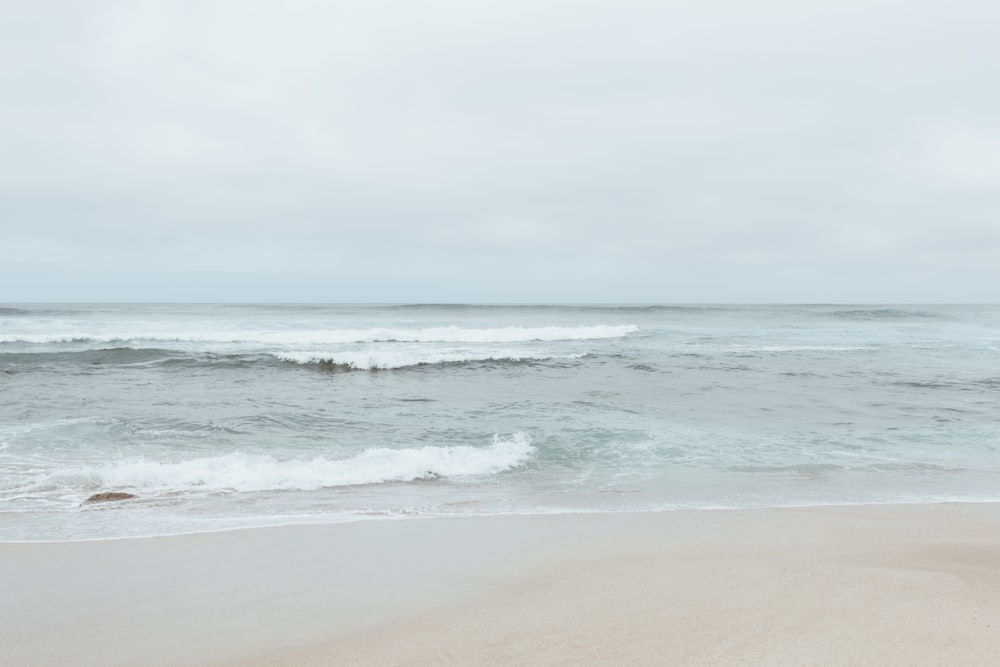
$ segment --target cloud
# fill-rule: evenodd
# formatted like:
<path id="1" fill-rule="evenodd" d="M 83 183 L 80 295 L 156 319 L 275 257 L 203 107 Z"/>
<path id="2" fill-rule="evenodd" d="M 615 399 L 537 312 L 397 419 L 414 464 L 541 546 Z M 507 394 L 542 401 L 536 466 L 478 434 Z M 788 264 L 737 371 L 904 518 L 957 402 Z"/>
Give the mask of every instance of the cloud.
<path id="1" fill-rule="evenodd" d="M 1000 193 L 996 122 L 1000 96 L 990 71 L 1000 54 L 992 29 L 1000 11 L 982 3 L 598 2 L 125 2 L 10 2 L 0 34 L 0 76 L 11 101 L 0 109 L 0 242 L 8 250 L 0 299 L 160 299 L 255 300 L 262 292 L 293 300 L 807 300 L 997 300 Z M 949 267 L 948 280 L 917 270 L 919 266 Z"/>

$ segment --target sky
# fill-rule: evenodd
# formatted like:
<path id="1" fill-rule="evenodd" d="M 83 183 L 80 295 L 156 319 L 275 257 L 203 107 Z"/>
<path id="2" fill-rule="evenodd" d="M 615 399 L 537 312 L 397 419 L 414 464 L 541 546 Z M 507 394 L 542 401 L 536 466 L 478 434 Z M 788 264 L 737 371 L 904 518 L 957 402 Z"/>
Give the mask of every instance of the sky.
<path id="1" fill-rule="evenodd" d="M 701 0 L 680 2 L 507 0 L 223 1 L 0 0 L 0 301 L 381 302 L 821 303 L 1000 302 L 1000 4 L 994 2 Z"/>

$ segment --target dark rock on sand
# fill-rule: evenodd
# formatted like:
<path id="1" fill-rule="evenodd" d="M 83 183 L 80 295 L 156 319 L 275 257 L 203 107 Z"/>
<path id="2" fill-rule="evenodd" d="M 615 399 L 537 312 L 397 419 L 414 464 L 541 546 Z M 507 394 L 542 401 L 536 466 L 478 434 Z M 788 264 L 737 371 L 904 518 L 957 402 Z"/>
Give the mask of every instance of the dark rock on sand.
<path id="1" fill-rule="evenodd" d="M 88 503 L 92 503 L 123 500 L 137 497 L 133 494 L 122 492 L 101 492 L 91 496 L 84 501 L 84 504 Z"/>

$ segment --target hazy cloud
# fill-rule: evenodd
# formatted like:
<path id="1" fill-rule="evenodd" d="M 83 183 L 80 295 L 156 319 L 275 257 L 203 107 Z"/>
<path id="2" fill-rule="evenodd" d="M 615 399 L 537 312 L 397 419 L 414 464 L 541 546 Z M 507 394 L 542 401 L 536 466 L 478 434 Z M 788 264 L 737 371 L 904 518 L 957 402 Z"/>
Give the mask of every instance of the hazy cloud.
<path id="1" fill-rule="evenodd" d="M 997 301 L 1000 296 L 1000 91 L 993 69 L 1000 58 L 995 32 L 1000 10 L 986 2 L 421 2 L 6 2 L 0 10 L 0 154 L 0 300 L 627 301 Z"/>

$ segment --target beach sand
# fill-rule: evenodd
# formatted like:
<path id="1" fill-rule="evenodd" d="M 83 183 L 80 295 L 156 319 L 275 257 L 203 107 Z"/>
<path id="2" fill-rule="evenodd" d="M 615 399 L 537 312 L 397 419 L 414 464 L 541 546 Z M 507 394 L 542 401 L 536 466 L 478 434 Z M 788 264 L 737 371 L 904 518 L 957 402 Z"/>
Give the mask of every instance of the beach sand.
<path id="1" fill-rule="evenodd" d="M 52 665 L 422 665 L 994 665 L 1000 656 L 1000 504 L 921 505 L 428 519 L 271 528 L 183 536 L 92 542 L 0 545 L 0 664 L 10 667 Z"/>

